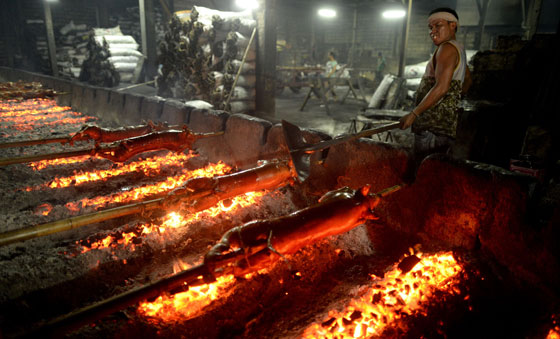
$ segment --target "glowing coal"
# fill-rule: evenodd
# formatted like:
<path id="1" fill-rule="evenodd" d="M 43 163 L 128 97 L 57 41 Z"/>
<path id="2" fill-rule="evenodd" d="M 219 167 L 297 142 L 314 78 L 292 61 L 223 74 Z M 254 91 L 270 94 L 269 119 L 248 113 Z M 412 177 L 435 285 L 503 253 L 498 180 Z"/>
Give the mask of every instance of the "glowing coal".
<path id="1" fill-rule="evenodd" d="M 135 231 L 122 233 L 118 236 L 110 235 L 100 240 L 84 245 L 80 245 L 82 254 L 95 249 L 114 248 L 122 246 L 134 252 L 136 246 L 135 239 L 150 234 L 155 234 L 163 235 L 169 229 L 187 227 L 190 223 L 203 218 L 213 218 L 224 213 L 234 213 L 240 209 L 250 206 L 259 202 L 266 192 L 250 192 L 236 197 L 230 200 L 227 207 L 221 202 L 216 206 L 210 208 L 193 214 L 184 215 L 176 212 L 172 212 L 167 215 L 161 223 L 145 223 L 139 224 Z"/>
<path id="2" fill-rule="evenodd" d="M 386 327 L 396 324 L 404 315 L 425 314 L 425 309 L 435 291 L 444 290 L 451 294 L 459 294 L 457 286 L 460 281 L 460 274 L 463 269 L 456 261 L 451 252 L 447 252 L 428 256 L 417 255 L 420 260 L 411 270 L 405 273 L 396 264 L 387 272 L 383 278 L 372 276 L 373 282 L 368 286 L 364 287 L 360 297 L 351 300 L 342 312 L 334 310 L 330 311 L 328 317 L 321 323 L 314 323 L 305 330 L 302 338 L 352 338 L 378 336 L 382 334 Z"/>
<path id="3" fill-rule="evenodd" d="M 170 152 L 164 155 L 155 156 L 124 164 L 120 163 L 114 164 L 112 168 L 103 170 L 99 170 L 81 171 L 71 176 L 65 177 L 56 177 L 50 182 L 41 186 L 27 189 L 29 191 L 33 189 L 47 188 L 61 188 L 80 185 L 86 183 L 106 180 L 124 174 L 135 172 L 140 172 L 147 176 L 155 176 L 160 174 L 162 169 L 167 166 L 181 166 L 187 161 L 195 156 L 193 153 L 185 154 L 181 153 L 177 154 Z M 38 169 L 39 164 L 32 167 Z"/>

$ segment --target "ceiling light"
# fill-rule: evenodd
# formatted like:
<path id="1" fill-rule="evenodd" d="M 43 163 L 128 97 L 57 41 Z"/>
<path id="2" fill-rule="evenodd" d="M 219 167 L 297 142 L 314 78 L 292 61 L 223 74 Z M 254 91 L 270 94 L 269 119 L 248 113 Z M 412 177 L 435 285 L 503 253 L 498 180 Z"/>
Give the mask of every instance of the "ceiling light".
<path id="1" fill-rule="evenodd" d="M 331 18 L 336 17 L 337 13 L 335 10 L 326 8 L 322 8 L 324 9 L 319 9 L 318 13 L 320 17 Z"/>
<path id="2" fill-rule="evenodd" d="M 256 9 L 259 7 L 258 1 L 256 0 L 236 0 L 236 4 L 239 8 L 243 9 L 247 9 L 251 10 Z"/>
<path id="3" fill-rule="evenodd" d="M 387 10 L 382 13 L 382 16 L 387 19 L 395 19 L 404 17 L 406 15 L 406 11 L 403 9 L 390 9 L 392 10 Z"/>

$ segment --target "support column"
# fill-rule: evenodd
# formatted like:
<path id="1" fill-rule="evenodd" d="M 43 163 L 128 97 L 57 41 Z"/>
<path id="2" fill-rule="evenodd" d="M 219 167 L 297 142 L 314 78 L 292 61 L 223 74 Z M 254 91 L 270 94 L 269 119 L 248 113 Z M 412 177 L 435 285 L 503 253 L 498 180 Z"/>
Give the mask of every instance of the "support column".
<path id="1" fill-rule="evenodd" d="M 525 38 L 528 40 L 532 39 L 533 35 L 536 33 L 538 26 L 542 5 L 542 0 L 531 0 L 529 6 L 529 10 L 528 8 L 527 14 L 526 31 Z"/>
<path id="2" fill-rule="evenodd" d="M 54 35 L 52 15 L 51 10 L 50 3 L 47 1 L 43 1 L 44 11 L 44 15 L 46 30 L 47 40 L 49 53 L 49 57 L 51 65 L 52 73 L 53 76 L 58 76 L 58 70 L 56 54 L 56 47 Z"/>
<path id="3" fill-rule="evenodd" d="M 398 77 L 403 77 L 404 73 L 404 69 L 406 64 L 406 51 L 408 43 L 409 31 L 410 24 L 411 18 L 412 0 L 408 0 L 408 7 L 406 17 L 403 24 L 403 34 L 401 44 L 401 53 L 399 61 Z"/>
<path id="4" fill-rule="evenodd" d="M 357 7 L 355 4 L 353 12 L 353 17 L 352 38 L 350 54 L 350 57 L 348 61 L 348 64 L 352 67 L 354 66 L 354 62 L 356 51 L 356 46 L 355 48 L 356 42 L 357 27 L 357 23 L 358 13 Z"/>
<path id="5" fill-rule="evenodd" d="M 98 0 L 97 7 L 96 5 L 97 23 L 98 27 L 104 28 L 108 28 L 109 26 L 109 14 L 108 5 L 106 0 Z"/>
<path id="6" fill-rule="evenodd" d="M 475 49 L 480 50 L 481 48 L 484 31 L 487 12 L 490 1 L 491 0 L 476 0 L 477 8 L 478 6 L 479 20 L 479 31 L 476 37 L 475 43 L 474 45 Z"/>
<path id="7" fill-rule="evenodd" d="M 270 116 L 275 114 L 276 65 L 276 41 L 277 37 L 276 18 L 276 0 L 259 0 L 259 8 L 257 11 L 257 45 L 256 84 L 256 111 L 258 116 Z"/>
<path id="8" fill-rule="evenodd" d="M 1 16 L 2 23 L 0 24 L 5 32 L 4 41 L 6 48 L 7 55 L 8 59 L 8 66 L 13 68 L 14 64 L 14 52 L 15 46 L 12 48 L 14 40 L 13 37 L 15 33 L 13 33 L 12 28 L 14 27 L 10 20 L 12 16 L 7 14 L 12 12 L 11 6 L 10 2 L 4 0 L 0 0 L 0 5 L 4 8 L 9 8 L 6 10 L 2 11 Z"/>
<path id="9" fill-rule="evenodd" d="M 139 0 L 140 22 L 141 26 L 142 52 L 146 58 L 145 64 L 145 76 L 147 80 L 151 80 L 155 77 L 157 70 L 156 60 L 157 58 L 157 49 L 155 35 L 155 26 L 153 2 L 152 0 Z"/>

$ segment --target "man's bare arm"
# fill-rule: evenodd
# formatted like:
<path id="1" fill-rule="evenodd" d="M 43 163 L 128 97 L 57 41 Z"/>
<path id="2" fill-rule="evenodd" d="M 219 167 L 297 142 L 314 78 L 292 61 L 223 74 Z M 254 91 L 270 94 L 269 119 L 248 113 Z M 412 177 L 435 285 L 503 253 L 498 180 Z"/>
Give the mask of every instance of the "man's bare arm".
<path id="1" fill-rule="evenodd" d="M 420 103 L 414 108 L 412 112 L 402 117 L 400 121 L 401 123 L 401 129 L 405 129 L 411 126 L 416 117 L 436 104 L 449 90 L 454 70 L 457 64 L 459 57 L 456 49 L 454 46 L 447 44 L 443 44 L 438 50 L 436 57 L 436 62 L 435 75 L 436 83 L 430 90 Z"/>

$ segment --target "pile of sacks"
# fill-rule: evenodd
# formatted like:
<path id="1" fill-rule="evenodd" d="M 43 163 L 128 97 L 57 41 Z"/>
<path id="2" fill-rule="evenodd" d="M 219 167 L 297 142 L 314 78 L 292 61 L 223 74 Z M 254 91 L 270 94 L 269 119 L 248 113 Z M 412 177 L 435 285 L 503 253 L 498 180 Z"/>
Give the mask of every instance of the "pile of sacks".
<path id="1" fill-rule="evenodd" d="M 94 28 L 89 38 L 87 47 L 88 51 L 88 56 L 83 64 L 79 80 L 86 81 L 97 86 L 112 87 L 121 83 L 137 83 L 145 57 L 138 51 L 139 45 L 132 36 L 122 34 L 119 26 L 107 29 Z"/>
<path id="2" fill-rule="evenodd" d="M 51 74 L 52 72 L 50 61 L 46 34 L 44 20 L 40 19 L 27 19 L 25 22 L 25 32 L 26 41 L 21 43 L 24 49 L 24 54 L 29 55 L 33 65 L 32 70 L 44 73 L 45 74 Z"/>
<path id="3" fill-rule="evenodd" d="M 123 34 L 132 36 L 137 42 L 141 42 L 140 14 L 138 5 L 133 7 L 127 7 L 124 11 L 120 11 L 114 15 L 110 16 L 109 23 L 113 26 L 119 26 Z M 161 42 L 165 33 L 164 31 L 165 21 L 164 16 L 160 7 L 154 5 L 154 18 L 156 38 L 157 43 Z"/>
<path id="4" fill-rule="evenodd" d="M 161 67 L 156 82 L 158 95 L 185 100 L 202 100 L 211 103 L 215 108 L 225 110 L 232 113 L 249 112 L 255 110 L 255 94 L 256 44 L 252 43 L 248 50 L 245 62 L 241 62 L 249 44 L 251 35 L 256 25 L 251 12 L 223 12 L 194 5 L 191 11 L 176 12 L 165 33 L 164 41 L 160 44 L 158 60 Z M 235 89 L 231 91 L 239 68 L 241 71 Z"/>
<path id="5" fill-rule="evenodd" d="M 87 50 L 87 45 L 89 37 L 89 29 L 86 24 L 82 24 L 76 25 L 72 20 L 69 23 L 58 30 L 56 38 L 57 54 L 57 62 L 59 73 L 61 76 L 69 78 L 78 78 L 80 73 L 82 64 L 86 58 Z"/>

